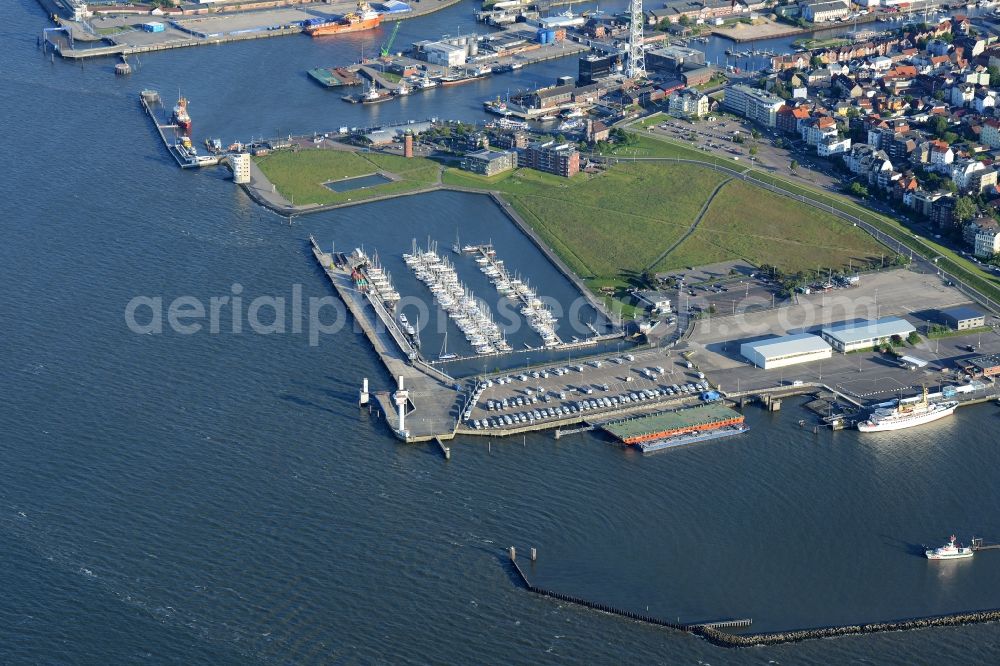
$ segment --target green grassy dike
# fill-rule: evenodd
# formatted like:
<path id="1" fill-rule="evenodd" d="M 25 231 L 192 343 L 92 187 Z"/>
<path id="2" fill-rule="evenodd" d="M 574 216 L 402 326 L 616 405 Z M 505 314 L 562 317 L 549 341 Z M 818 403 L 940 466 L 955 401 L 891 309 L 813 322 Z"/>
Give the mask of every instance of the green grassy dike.
<path id="1" fill-rule="evenodd" d="M 865 208 L 849 197 L 806 186 L 739 163 L 714 156 L 664 137 L 636 134 L 637 142 L 632 146 L 609 151 L 606 155 L 621 157 L 662 157 L 697 160 L 716 164 L 739 171 L 747 172 L 751 177 L 857 217 L 912 250 L 914 254 L 929 260 L 937 259 L 938 266 L 995 301 L 1000 301 L 1000 280 L 953 251 L 925 237 L 915 238 L 913 232 L 897 220 Z M 644 128 L 662 121 L 661 116 L 644 119 Z"/>
<path id="2" fill-rule="evenodd" d="M 595 292 L 606 286 L 620 291 L 644 271 L 658 272 L 734 259 L 773 265 L 787 272 L 858 266 L 878 259 L 886 249 L 867 233 L 835 215 L 766 190 L 701 164 L 632 160 L 627 157 L 666 157 L 702 161 L 749 173 L 752 177 L 857 217 L 928 258 L 939 257 L 938 265 L 996 299 L 999 295 L 994 277 L 962 267 L 963 259 L 928 240 L 919 246 L 901 223 L 863 208 L 845 197 L 815 190 L 669 140 L 640 135 L 630 146 L 610 150 L 607 154 L 626 158 L 598 174 L 580 174 L 568 179 L 521 168 L 489 179 L 452 168 L 443 170 L 442 185 L 500 193 L 538 234 Z M 298 205 L 358 202 L 374 197 L 422 189 L 435 184 L 441 167 L 431 160 L 390 155 L 314 149 L 280 152 L 258 159 L 258 165 L 269 179 Z M 336 194 L 322 183 L 378 172 L 385 172 L 398 180 L 366 189 Z"/>

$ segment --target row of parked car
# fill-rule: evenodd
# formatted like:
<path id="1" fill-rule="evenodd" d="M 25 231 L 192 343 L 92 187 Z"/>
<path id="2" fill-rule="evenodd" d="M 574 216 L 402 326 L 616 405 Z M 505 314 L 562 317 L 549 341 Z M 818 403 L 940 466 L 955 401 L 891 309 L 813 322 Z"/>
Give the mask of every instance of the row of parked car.
<path id="1" fill-rule="evenodd" d="M 688 383 L 682 386 L 677 384 L 649 389 L 641 389 L 612 396 L 600 396 L 593 398 L 586 398 L 554 407 L 543 406 L 533 409 L 481 419 L 472 420 L 471 424 L 474 429 L 502 428 L 506 426 L 529 425 L 549 419 L 564 418 L 576 414 L 596 410 L 611 409 L 633 403 L 637 403 L 675 395 L 686 395 L 708 390 L 708 382 L 701 381 Z M 509 401 L 505 399 L 497 403 L 493 401 L 497 409 L 504 409 L 510 407 L 529 406 L 537 401 L 533 396 L 527 403 L 524 398 L 519 397 Z"/>
<path id="2" fill-rule="evenodd" d="M 562 376 L 574 371 L 582 373 L 586 368 L 583 364 L 573 364 L 571 365 L 551 368 L 495 378 L 486 380 L 481 386 L 489 388 L 495 385 L 503 385 L 512 383 L 516 380 L 526 383 L 530 379 L 546 379 L 552 376 Z M 635 357 L 631 354 L 626 354 L 620 357 L 613 357 L 606 360 L 616 364 L 635 361 Z M 604 364 L 601 360 L 592 360 L 586 364 L 592 367 L 599 368 Z"/>

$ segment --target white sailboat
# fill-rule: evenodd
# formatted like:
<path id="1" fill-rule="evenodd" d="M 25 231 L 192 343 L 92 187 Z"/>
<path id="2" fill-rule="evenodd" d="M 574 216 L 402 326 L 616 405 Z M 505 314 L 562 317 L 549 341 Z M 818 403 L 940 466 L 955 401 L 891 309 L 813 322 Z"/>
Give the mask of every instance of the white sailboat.
<path id="1" fill-rule="evenodd" d="M 439 360 L 443 361 L 457 358 L 457 354 L 447 352 L 447 329 L 444 334 L 444 338 L 440 354 L 439 355 Z"/>

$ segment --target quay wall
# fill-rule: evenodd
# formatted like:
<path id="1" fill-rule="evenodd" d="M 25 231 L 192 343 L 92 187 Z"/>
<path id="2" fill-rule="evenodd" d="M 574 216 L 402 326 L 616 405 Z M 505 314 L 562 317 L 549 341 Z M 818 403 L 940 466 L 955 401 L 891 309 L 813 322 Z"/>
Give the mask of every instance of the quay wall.
<path id="1" fill-rule="evenodd" d="M 206 37 L 194 37 L 182 39 L 174 39 L 158 43 L 138 45 L 114 44 L 104 47 L 81 49 L 64 49 L 56 46 L 61 57 L 74 60 L 98 57 L 129 55 L 204 45 L 214 45 L 249 40 L 276 37 L 303 33 L 302 27 L 296 27 L 262 30 L 255 32 Z M 439 0 L 435 3 L 417 7 L 411 11 L 401 15 L 385 14 L 382 19 L 383 23 L 406 20 L 429 14 L 458 4 L 462 0 Z M 43 9 L 51 16 L 53 8 L 60 7 L 51 0 L 37 0 Z M 60 22 L 68 26 L 81 24 L 66 20 Z M 240 12 L 220 12 L 224 14 Z M 137 21 L 142 17 L 137 14 Z M 168 18 L 177 18 L 175 15 Z"/>

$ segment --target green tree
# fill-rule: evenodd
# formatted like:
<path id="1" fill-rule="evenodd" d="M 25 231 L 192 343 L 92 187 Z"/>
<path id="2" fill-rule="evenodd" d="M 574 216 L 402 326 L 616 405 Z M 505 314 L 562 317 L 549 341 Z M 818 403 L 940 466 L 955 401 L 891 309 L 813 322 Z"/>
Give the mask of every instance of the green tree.
<path id="1" fill-rule="evenodd" d="M 687 26 L 690 24 L 690 20 L 688 16 L 687 15 L 683 15 L 679 18 L 678 23 L 683 26 Z"/>
<path id="2" fill-rule="evenodd" d="M 813 55 L 810 60 L 810 65 L 814 68 L 818 68 L 823 67 L 824 63 L 821 57 L 817 55 Z"/>
<path id="3" fill-rule="evenodd" d="M 987 69 L 990 79 L 990 85 L 996 86 L 1000 84 L 1000 68 L 993 66 L 989 66 Z"/>
<path id="4" fill-rule="evenodd" d="M 790 163 L 790 168 L 793 172 L 794 171 L 798 168 L 799 164 L 796 159 L 792 159 Z"/>
<path id="5" fill-rule="evenodd" d="M 867 187 L 859 182 L 855 181 L 847 188 L 848 193 L 849 193 L 860 198 L 867 198 L 869 193 Z"/>
<path id="6" fill-rule="evenodd" d="M 936 116 L 931 122 L 931 128 L 934 134 L 940 138 L 948 131 L 949 125 L 947 119 L 942 116 Z"/>
<path id="7" fill-rule="evenodd" d="M 758 153 L 758 147 L 755 145 L 753 145 L 749 147 L 748 152 L 750 156 L 756 156 Z"/>
<path id="8" fill-rule="evenodd" d="M 970 220 L 976 216 L 978 212 L 974 199 L 967 197 L 959 197 L 955 203 L 954 214 L 955 219 L 960 223 L 964 223 Z"/>

